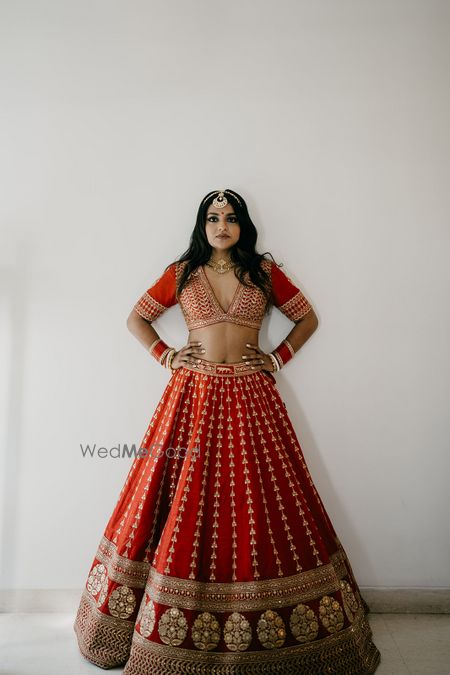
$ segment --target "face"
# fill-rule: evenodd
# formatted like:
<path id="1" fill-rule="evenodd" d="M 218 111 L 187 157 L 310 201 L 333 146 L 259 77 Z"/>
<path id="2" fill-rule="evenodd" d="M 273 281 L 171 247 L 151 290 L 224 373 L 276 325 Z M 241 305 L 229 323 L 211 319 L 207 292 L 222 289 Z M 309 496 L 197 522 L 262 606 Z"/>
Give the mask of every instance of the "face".
<path id="1" fill-rule="evenodd" d="M 215 249 L 217 253 L 223 253 L 232 248 L 238 242 L 240 235 L 240 226 L 232 205 L 229 202 L 225 207 L 217 208 L 211 204 L 208 208 L 206 217 L 205 230 L 209 244 Z"/>

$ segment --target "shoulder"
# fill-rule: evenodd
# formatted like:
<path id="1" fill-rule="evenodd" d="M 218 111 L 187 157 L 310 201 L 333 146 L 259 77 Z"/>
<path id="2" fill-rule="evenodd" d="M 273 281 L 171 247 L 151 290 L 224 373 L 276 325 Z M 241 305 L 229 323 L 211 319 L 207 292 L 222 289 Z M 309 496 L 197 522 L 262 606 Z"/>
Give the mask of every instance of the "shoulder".
<path id="1" fill-rule="evenodd" d="M 273 279 L 284 275 L 284 272 L 282 271 L 283 263 L 278 263 L 271 259 L 267 258 L 263 258 L 261 261 L 261 268 L 265 270 L 270 277 L 273 281 Z"/>
<path id="2" fill-rule="evenodd" d="M 262 269 L 268 273 L 270 273 L 272 269 L 272 267 L 275 263 L 270 259 L 266 258 L 262 258 L 260 262 L 260 265 Z"/>

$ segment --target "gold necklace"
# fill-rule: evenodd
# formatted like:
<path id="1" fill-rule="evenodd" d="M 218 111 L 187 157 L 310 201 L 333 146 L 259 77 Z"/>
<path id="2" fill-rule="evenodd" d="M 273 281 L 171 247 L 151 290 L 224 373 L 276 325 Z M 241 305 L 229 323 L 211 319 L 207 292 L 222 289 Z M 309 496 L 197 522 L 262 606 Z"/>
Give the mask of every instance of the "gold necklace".
<path id="1" fill-rule="evenodd" d="M 234 267 L 235 267 L 235 263 L 226 260 L 222 258 L 217 261 L 208 261 L 206 264 L 218 273 L 223 274 L 227 272 Z"/>

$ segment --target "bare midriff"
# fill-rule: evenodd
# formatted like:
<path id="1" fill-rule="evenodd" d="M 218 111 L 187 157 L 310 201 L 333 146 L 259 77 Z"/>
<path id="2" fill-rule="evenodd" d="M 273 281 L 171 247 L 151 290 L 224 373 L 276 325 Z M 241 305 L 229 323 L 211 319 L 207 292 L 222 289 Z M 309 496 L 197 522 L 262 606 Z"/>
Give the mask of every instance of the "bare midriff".
<path id="1" fill-rule="evenodd" d="M 259 330 L 254 328 L 236 324 L 231 322 L 220 322 L 189 331 L 189 342 L 201 341 L 201 348 L 205 348 L 205 353 L 198 356 L 204 360 L 222 363 L 229 363 L 246 362 L 242 357 L 244 355 L 254 355 L 255 351 L 246 347 L 246 343 L 253 345 L 258 345 Z"/>

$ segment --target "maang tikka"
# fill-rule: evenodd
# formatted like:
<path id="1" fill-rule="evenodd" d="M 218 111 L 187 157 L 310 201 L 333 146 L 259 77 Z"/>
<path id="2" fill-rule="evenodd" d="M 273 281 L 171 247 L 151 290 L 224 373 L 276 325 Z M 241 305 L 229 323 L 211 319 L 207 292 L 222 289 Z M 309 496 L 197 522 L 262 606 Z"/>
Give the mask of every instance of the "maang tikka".
<path id="1" fill-rule="evenodd" d="M 217 208 L 221 208 L 226 206 L 228 203 L 228 201 L 224 193 L 224 191 L 220 191 L 217 197 L 213 200 L 212 205 Z"/>
<path id="2" fill-rule="evenodd" d="M 237 196 L 233 193 L 229 191 L 225 190 L 220 190 L 217 195 L 212 202 L 212 205 L 216 208 L 220 208 L 224 207 L 229 203 L 226 197 L 225 192 L 229 192 L 236 200 L 240 206 L 242 206 L 241 202 Z M 207 197 L 202 201 L 205 201 L 209 198 Z"/>

